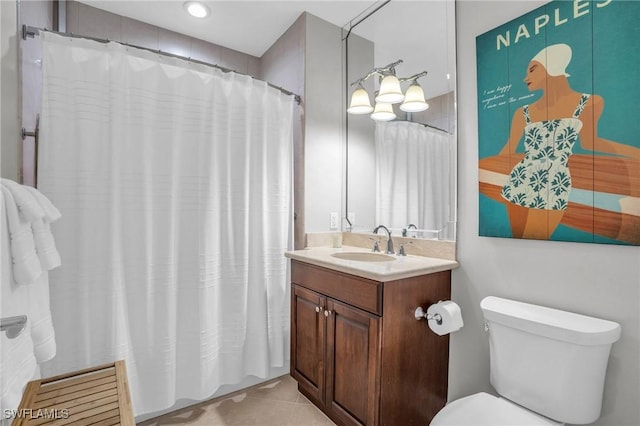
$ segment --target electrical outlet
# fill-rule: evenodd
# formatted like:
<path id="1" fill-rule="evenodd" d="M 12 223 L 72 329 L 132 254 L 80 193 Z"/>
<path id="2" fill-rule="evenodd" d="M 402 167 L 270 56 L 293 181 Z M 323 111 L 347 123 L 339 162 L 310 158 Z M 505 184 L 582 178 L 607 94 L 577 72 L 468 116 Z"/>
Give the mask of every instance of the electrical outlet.
<path id="1" fill-rule="evenodd" d="M 336 212 L 331 212 L 330 215 L 330 230 L 337 230 L 338 228 L 338 213 Z"/>

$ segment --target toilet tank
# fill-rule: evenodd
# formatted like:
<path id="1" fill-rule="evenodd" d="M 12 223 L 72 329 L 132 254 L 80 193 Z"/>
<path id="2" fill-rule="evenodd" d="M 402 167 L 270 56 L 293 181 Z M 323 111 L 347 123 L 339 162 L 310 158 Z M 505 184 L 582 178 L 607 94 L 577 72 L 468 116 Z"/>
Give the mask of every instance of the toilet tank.
<path id="1" fill-rule="evenodd" d="M 592 423 L 600 417 L 605 377 L 611 345 L 620 338 L 621 328 L 618 323 L 554 309 L 491 296 L 481 300 L 481 306 L 489 332 L 491 382 L 499 394 L 512 401 L 542 415 L 561 422 L 577 424 Z"/>

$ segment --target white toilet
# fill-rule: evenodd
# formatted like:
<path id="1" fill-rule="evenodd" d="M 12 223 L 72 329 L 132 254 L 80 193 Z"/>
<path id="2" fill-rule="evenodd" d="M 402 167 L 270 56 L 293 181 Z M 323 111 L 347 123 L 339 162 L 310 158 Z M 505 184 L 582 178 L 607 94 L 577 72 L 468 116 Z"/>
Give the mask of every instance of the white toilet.
<path id="1" fill-rule="evenodd" d="M 583 424 L 592 423 L 600 417 L 605 377 L 611 345 L 620 338 L 621 328 L 617 323 L 549 308 L 491 296 L 482 300 L 481 305 L 489 335 L 491 383 L 501 398 L 485 393 L 478 393 L 449 403 L 432 419 L 430 426 L 507 426 L 560 425 L 564 423 Z"/>

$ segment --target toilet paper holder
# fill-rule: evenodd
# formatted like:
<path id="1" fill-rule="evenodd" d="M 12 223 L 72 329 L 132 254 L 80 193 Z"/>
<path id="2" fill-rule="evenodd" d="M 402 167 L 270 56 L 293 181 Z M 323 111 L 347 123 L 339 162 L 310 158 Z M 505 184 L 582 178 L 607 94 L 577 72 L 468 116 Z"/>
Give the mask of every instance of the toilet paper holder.
<path id="1" fill-rule="evenodd" d="M 427 320 L 435 320 L 438 325 L 442 325 L 443 320 L 441 315 L 437 313 L 432 315 L 426 312 L 425 312 L 423 308 L 419 306 L 420 307 L 417 307 L 414 313 L 415 319 L 418 320 L 426 319 Z"/>

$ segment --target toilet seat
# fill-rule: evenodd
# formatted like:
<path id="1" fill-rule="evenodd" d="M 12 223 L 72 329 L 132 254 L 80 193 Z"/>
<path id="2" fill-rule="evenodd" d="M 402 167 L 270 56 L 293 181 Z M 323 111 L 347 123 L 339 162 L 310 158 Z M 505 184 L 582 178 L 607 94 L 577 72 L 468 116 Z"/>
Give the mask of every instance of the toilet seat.
<path id="1" fill-rule="evenodd" d="M 561 426 L 562 424 L 532 412 L 503 398 L 496 397 L 487 393 L 481 392 L 451 402 L 438 412 L 431 422 L 430 426 L 552 426 Z"/>

